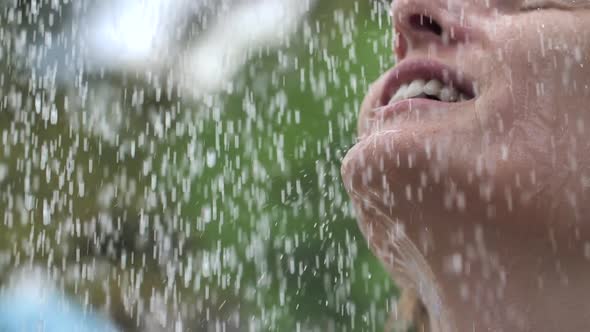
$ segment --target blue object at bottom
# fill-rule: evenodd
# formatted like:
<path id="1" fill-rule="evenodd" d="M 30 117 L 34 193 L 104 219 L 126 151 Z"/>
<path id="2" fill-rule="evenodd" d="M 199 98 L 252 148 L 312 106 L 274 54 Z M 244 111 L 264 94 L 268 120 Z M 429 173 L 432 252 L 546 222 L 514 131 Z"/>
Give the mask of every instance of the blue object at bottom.
<path id="1" fill-rule="evenodd" d="M 5 332 L 99 332 L 116 332 L 117 330 L 113 324 L 107 320 L 94 313 L 85 311 L 77 304 L 59 295 L 56 291 L 39 289 L 38 287 L 13 289 L 0 297 L 0 331 Z"/>

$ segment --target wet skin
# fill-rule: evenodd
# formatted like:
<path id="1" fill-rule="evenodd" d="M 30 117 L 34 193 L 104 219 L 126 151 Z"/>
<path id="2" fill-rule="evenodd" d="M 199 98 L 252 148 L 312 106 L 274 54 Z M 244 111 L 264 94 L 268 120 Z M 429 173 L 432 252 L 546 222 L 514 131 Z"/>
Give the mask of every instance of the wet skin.
<path id="1" fill-rule="evenodd" d="M 569 6 L 583 1 L 463 0 L 396 0 L 392 6 L 392 20 L 396 34 L 395 53 L 398 63 L 371 86 L 360 112 L 358 130 L 360 140 L 348 153 L 343 162 L 342 173 L 345 186 L 358 212 L 359 224 L 370 245 L 402 287 L 414 289 L 427 307 L 435 331 L 578 331 L 590 329 L 590 196 L 590 6 Z M 442 71 L 444 78 L 464 91 L 473 86 L 471 100 L 451 103 L 422 99 L 403 100 L 386 106 L 400 80 L 433 74 L 436 70 Z"/>

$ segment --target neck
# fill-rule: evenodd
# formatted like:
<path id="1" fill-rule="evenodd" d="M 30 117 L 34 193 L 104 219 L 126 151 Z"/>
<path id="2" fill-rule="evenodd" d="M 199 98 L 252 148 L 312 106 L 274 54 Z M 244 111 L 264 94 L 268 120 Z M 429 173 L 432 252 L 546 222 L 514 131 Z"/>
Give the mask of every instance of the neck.
<path id="1" fill-rule="evenodd" d="M 551 223 L 529 216 L 512 217 L 508 215 L 492 220 L 483 220 L 458 214 L 448 215 L 434 215 L 414 214 L 407 222 L 395 219 L 383 213 L 385 209 L 366 204 L 357 208 L 361 211 L 361 229 L 372 248 L 388 269 L 402 289 L 416 292 L 428 311 L 431 332 L 510 331 L 590 331 L 590 286 L 590 232 L 583 222 L 568 222 L 568 218 L 561 218 Z"/>
<path id="2" fill-rule="evenodd" d="M 439 218 L 427 222 L 431 239 L 416 245 L 422 260 L 427 261 L 428 271 L 410 271 L 410 278 L 415 280 L 415 288 L 423 299 L 430 313 L 432 322 L 449 320 L 456 331 L 573 331 L 590 330 L 590 288 L 587 283 L 590 278 L 590 252 L 583 252 L 590 238 L 574 231 L 570 234 L 557 234 L 542 224 L 538 224 L 538 229 L 531 229 L 515 227 L 516 220 L 497 222 L 488 221 L 479 223 L 474 222 L 446 221 Z M 414 239 L 428 239 L 423 230 L 421 234 L 408 235 Z M 427 293 L 433 290 L 439 294 Z M 435 323 L 432 331 L 437 331 Z M 443 326 L 439 331 L 447 331 Z"/>

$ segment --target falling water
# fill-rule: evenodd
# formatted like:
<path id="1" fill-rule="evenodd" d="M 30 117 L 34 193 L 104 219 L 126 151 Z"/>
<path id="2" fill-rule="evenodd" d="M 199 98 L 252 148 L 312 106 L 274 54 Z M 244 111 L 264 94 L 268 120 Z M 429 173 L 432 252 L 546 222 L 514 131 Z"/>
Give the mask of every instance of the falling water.
<path id="1" fill-rule="evenodd" d="M 3 0 L 0 4 L 0 223 L 0 272 L 3 291 L 0 300 L 0 330 L 4 321 L 63 315 L 63 325 L 71 318 L 124 331 L 201 331 L 264 330 L 297 331 L 320 330 L 335 331 L 382 330 L 390 316 L 395 289 L 360 234 L 340 180 L 340 163 L 345 149 L 354 143 L 357 113 L 368 84 L 393 62 L 387 4 L 379 1 L 343 0 L 173 1 Z M 24 288 L 32 296 L 13 300 L 11 293 Z M 20 301 L 23 308 L 45 308 L 36 313 L 17 313 Z"/>

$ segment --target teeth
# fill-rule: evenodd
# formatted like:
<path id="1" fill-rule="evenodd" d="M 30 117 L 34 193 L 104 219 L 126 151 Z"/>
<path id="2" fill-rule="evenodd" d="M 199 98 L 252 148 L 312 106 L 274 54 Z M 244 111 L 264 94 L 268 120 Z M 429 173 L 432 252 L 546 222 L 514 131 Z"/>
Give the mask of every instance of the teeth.
<path id="1" fill-rule="evenodd" d="M 405 84 L 400 87 L 390 101 L 390 104 L 397 101 L 402 100 L 406 98 L 406 91 L 409 85 Z"/>
<path id="2" fill-rule="evenodd" d="M 441 101 L 448 102 L 453 102 L 458 100 L 458 94 L 457 90 L 452 87 L 444 86 L 440 91 L 438 96 Z"/>
<path id="3" fill-rule="evenodd" d="M 418 79 L 406 84 L 400 86 L 396 92 L 391 98 L 389 103 L 391 104 L 400 100 L 422 96 L 429 96 L 436 97 L 440 100 L 446 102 L 464 101 L 468 100 L 466 96 L 460 93 L 453 87 L 445 85 L 440 80 L 433 79 L 427 82 L 422 79 Z"/>
<path id="4" fill-rule="evenodd" d="M 444 85 L 439 81 L 434 79 L 428 82 L 424 87 L 424 93 L 431 96 L 437 96 Z"/>
<path id="5" fill-rule="evenodd" d="M 414 80 L 408 87 L 406 90 L 405 97 L 408 98 L 412 98 L 418 96 L 423 93 L 425 82 L 424 80 Z"/>

